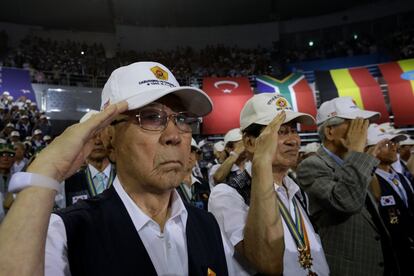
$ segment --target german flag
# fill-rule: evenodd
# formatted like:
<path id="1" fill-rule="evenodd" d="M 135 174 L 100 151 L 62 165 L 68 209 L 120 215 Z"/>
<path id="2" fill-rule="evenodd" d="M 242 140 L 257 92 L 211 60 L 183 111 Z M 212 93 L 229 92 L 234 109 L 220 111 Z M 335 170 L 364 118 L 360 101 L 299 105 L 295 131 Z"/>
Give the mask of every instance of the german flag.
<path id="1" fill-rule="evenodd" d="M 353 98 L 357 106 L 362 109 L 380 112 L 381 116 L 379 123 L 389 121 L 389 117 L 384 98 L 379 85 L 369 72 L 367 68 L 354 68 L 350 69 L 336 69 L 328 71 L 315 71 L 316 80 L 316 84 L 319 90 L 320 102 L 322 103 L 337 97 L 349 96 Z"/>
<path id="2" fill-rule="evenodd" d="M 378 65 L 383 76 L 388 85 L 388 94 L 390 99 L 391 107 L 394 117 L 394 125 L 399 126 L 414 125 L 414 114 L 413 110 L 414 106 L 414 59 L 408 59 L 389 63 L 381 64 Z"/>

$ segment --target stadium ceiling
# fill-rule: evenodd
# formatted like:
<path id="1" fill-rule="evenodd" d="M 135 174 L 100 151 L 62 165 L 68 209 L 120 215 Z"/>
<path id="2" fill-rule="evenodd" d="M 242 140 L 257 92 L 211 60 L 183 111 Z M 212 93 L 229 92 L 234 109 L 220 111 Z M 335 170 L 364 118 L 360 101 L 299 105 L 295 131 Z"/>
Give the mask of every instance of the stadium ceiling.
<path id="1" fill-rule="evenodd" d="M 320 15 L 353 8 L 357 6 L 381 2 L 381 0 L 340 0 L 336 1 L 308 0 L 188 0 L 65 0 L 5 0 L 0 2 L 0 22 L 8 22 L 20 24 L 37 25 L 48 28 L 59 29 L 112 32 L 116 24 L 147 26 L 208 26 L 256 23 L 305 17 Z"/>

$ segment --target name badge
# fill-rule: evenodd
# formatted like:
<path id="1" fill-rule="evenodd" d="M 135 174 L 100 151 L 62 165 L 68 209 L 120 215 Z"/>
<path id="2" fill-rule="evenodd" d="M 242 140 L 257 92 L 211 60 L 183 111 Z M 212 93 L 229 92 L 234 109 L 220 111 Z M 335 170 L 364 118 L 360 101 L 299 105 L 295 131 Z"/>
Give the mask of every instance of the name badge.
<path id="1" fill-rule="evenodd" d="M 78 201 L 81 200 L 88 199 L 88 195 L 84 194 L 86 195 L 81 195 L 72 197 L 72 204 L 74 204 Z"/>
<path id="2" fill-rule="evenodd" d="M 396 204 L 394 197 L 391 195 L 387 196 L 383 196 L 380 198 L 380 202 L 381 206 L 391 206 Z"/>

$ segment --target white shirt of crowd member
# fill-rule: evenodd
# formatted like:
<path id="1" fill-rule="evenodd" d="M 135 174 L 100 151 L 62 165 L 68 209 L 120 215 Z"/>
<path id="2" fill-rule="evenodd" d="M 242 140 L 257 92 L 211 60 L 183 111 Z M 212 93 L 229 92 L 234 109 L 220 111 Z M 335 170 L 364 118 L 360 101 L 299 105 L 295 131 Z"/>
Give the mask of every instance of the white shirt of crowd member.
<path id="1" fill-rule="evenodd" d="M 192 169 L 192 174 L 197 177 L 202 178 L 203 178 L 203 174 L 202 173 L 200 167 L 198 163 L 198 161 L 200 161 L 202 157 L 202 153 L 201 148 L 204 144 L 202 139 L 198 145 L 196 142 L 192 137 L 191 146 L 192 146 L 198 149 L 198 150 L 196 153 L 197 161 Z"/>
<path id="2" fill-rule="evenodd" d="M 215 183 L 213 178 L 214 174 L 227 157 L 227 155 L 225 151 L 224 141 L 220 141 L 213 144 L 213 154 L 215 158 L 212 165 L 211 166 L 208 171 L 208 178 L 210 189 L 210 190 L 214 187 Z"/>
<path id="3" fill-rule="evenodd" d="M 297 184 L 287 175 L 288 169 L 296 164 L 300 145 L 300 138 L 296 131 L 297 123 L 311 125 L 316 122 L 311 115 L 293 111 L 286 99 L 278 95 L 263 93 L 254 96 L 247 101 L 241 112 L 240 119 L 240 124 L 243 135 L 244 148 L 253 156 L 252 162 L 247 162 L 246 171 L 252 179 L 250 201 L 249 207 L 238 191 L 225 183 L 216 185 L 210 195 L 208 209 L 213 213 L 225 235 L 225 241 L 234 247 L 235 252 L 245 257 L 244 261 L 235 254 L 233 259 L 236 275 L 253 275 L 257 271 L 262 272 L 266 268 L 266 264 L 280 267 L 268 269 L 275 273 L 286 275 L 309 275 L 311 271 L 319 275 L 329 275 L 329 270 L 319 236 L 315 231 L 307 214 L 307 210 L 298 201 L 297 197 L 302 197 Z M 300 213 L 309 242 L 310 254 L 313 259 L 311 269 L 305 269 L 300 265 L 298 255 L 298 246 L 285 221 L 279 212 L 278 201 L 283 203 L 295 223 L 295 207 Z M 274 246 L 278 243 L 276 237 L 283 240 L 277 247 L 268 249 L 269 245 L 261 244 L 266 241 Z M 276 252 L 283 255 L 283 264 L 277 264 Z M 266 179 L 261 171 L 257 168 L 259 164 L 267 164 L 262 169 L 268 174 Z M 257 259 L 263 253 L 262 259 Z M 254 135 L 248 132 L 253 131 Z M 270 236 L 275 240 L 270 240 Z"/>
<path id="4" fill-rule="evenodd" d="M 188 275 L 188 258 L 186 238 L 187 210 L 175 189 L 182 180 L 184 162 L 188 160 L 191 136 L 191 127 L 188 122 L 192 118 L 196 119 L 209 113 L 212 108 L 212 102 L 202 90 L 190 87 L 180 87 L 173 75 L 164 65 L 152 62 L 139 62 L 118 69 L 114 71 L 103 89 L 101 106 L 103 111 L 83 123 L 75 125 L 56 139 L 33 161 L 28 170 L 33 174 L 42 174 L 59 182 L 64 181 L 64 176 L 74 172 L 82 164 L 78 157 L 84 146 L 83 142 L 95 132 L 100 130 L 115 119 L 118 123 L 103 130 L 114 149 L 117 166 L 117 176 L 113 185 L 115 191 L 120 198 L 140 237 L 154 267 L 158 275 Z M 54 190 L 30 186 L 29 190 L 37 193 L 25 193 L 26 188 L 18 195 L 19 199 L 13 207 L 15 211 L 5 218 L 4 225 L 0 230 L 0 254 L 25 255 L 30 256 L 25 263 L 25 270 L 32 274 L 39 271 L 43 258 L 42 254 L 38 254 L 38 245 L 46 243 L 45 275 L 70 275 L 67 250 L 67 239 L 65 227 L 61 218 L 53 214 L 48 225 L 42 223 L 49 220 L 50 210 L 55 194 Z M 154 125 L 154 121 L 137 120 L 136 114 L 141 116 L 145 108 L 149 111 L 159 110 L 163 112 L 165 123 Z M 0 267 L 6 267 L 10 271 L 20 271 L 21 261 L 2 258 L 0 262 Z M 156 75 L 155 69 L 168 76 L 168 86 L 159 81 L 147 86 L 147 80 L 153 80 Z M 193 113 L 194 117 L 186 117 L 185 123 L 177 117 L 177 110 Z M 231 250 L 224 244 L 224 252 L 229 258 L 228 266 L 229 274 L 233 276 L 231 265 Z M 147 193 L 151 193 L 151 201 L 155 195 L 160 206 L 149 206 Z M 18 233 L 19 237 L 10 241 L 11 233 Z M 29 201 L 35 206 L 29 210 L 25 207 Z M 162 210 L 154 215 L 147 210 Z M 27 238 L 34 242 L 27 244 L 22 242 Z M 56 167 L 63 164 L 70 164 L 70 167 Z M 64 150 L 71 144 L 71 151 Z M 140 193 L 141 188 L 147 192 Z M 29 220 L 34 216 L 36 220 Z"/>
<path id="5" fill-rule="evenodd" d="M 225 182 L 229 175 L 230 174 L 239 175 L 244 169 L 244 165 L 246 158 L 244 151 L 244 146 L 242 140 L 242 135 L 239 127 L 228 131 L 224 137 L 225 153 L 227 154 L 227 158 L 218 166 L 212 167 L 209 174 L 214 182 L 210 185 L 216 185 L 214 184 Z"/>

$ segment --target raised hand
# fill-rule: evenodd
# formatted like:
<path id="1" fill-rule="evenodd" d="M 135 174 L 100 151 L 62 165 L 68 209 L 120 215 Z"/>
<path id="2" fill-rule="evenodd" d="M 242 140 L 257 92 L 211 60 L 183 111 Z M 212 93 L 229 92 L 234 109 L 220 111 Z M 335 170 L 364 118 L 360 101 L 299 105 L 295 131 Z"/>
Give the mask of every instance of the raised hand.
<path id="1" fill-rule="evenodd" d="M 27 170 L 29 172 L 40 174 L 53 178 L 60 182 L 67 178 L 78 170 L 86 158 L 89 154 L 93 147 L 93 141 L 92 137 L 108 125 L 119 114 L 127 110 L 128 106 L 126 102 L 121 102 L 109 106 L 104 110 L 82 123 L 75 124 L 68 128 L 40 153 Z"/>
<path id="2" fill-rule="evenodd" d="M 348 149 L 348 151 L 363 152 L 366 145 L 367 135 L 367 130 L 369 125 L 369 121 L 365 119 L 359 118 L 351 120 L 346 137 L 345 138 L 341 138 L 341 141 L 344 147 Z"/>

